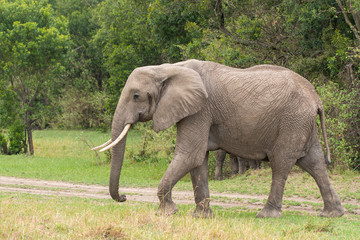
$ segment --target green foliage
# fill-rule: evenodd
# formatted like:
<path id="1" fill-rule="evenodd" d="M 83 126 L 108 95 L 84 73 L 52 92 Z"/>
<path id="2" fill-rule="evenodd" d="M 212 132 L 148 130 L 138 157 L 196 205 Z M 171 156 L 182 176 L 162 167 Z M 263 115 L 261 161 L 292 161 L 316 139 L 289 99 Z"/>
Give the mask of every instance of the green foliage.
<path id="1" fill-rule="evenodd" d="M 111 150 L 108 150 L 104 152 L 105 156 L 105 160 L 104 163 L 109 164 L 111 163 Z"/>
<path id="2" fill-rule="evenodd" d="M 201 24 L 205 16 L 201 15 L 197 7 L 193 7 L 192 4 L 187 1 L 176 1 L 163 0 L 159 1 L 154 1 L 154 3 L 150 4 L 148 11 L 148 16 L 147 20 L 151 28 L 154 39 L 158 45 L 163 47 L 161 53 L 166 61 L 171 62 L 176 62 L 182 60 L 182 57 L 179 45 L 185 45 L 189 43 L 194 36 L 190 32 L 186 30 L 188 24 Z"/>
<path id="3" fill-rule="evenodd" d="M 358 153 L 357 157 L 352 158 L 351 160 L 350 167 L 355 170 L 360 171 L 360 158 Z"/>
<path id="4" fill-rule="evenodd" d="M 25 127 L 23 123 L 22 124 L 20 120 L 16 121 L 10 126 L 8 135 L 9 141 L 9 148 L 8 150 L 10 155 L 24 153 L 26 147 L 25 138 Z"/>
<path id="5" fill-rule="evenodd" d="M 329 56 L 327 60 L 328 60 L 328 68 L 330 71 L 330 76 L 335 77 L 339 75 L 343 69 L 347 62 L 350 39 L 343 34 L 341 34 L 337 29 L 331 39 L 331 47 L 335 54 L 332 54 L 332 56 Z M 343 79 L 338 79 L 339 82 L 343 84 L 345 83 Z"/>
<path id="6" fill-rule="evenodd" d="M 5 126 L 10 126 L 12 122 L 16 119 L 17 111 L 19 107 L 19 103 L 17 99 L 16 93 L 14 92 L 12 87 L 8 86 L 5 82 L 0 82 L 0 129 L 7 127 Z"/>
<path id="7" fill-rule="evenodd" d="M 111 120 L 109 115 L 105 114 L 104 106 L 106 103 L 107 98 L 104 92 L 94 92 L 86 93 L 88 92 L 77 90 L 76 88 L 70 89 L 64 93 L 62 99 L 58 103 L 61 110 L 61 113 L 55 121 L 54 126 L 61 128 L 71 129 L 88 128 L 99 128 L 104 131 L 106 131 L 106 129 L 110 124 Z"/>
<path id="8" fill-rule="evenodd" d="M 330 82 L 327 84 L 316 88 L 322 100 L 326 115 L 326 122 L 328 139 L 330 146 L 332 162 L 332 166 L 342 169 L 347 169 L 351 163 L 352 159 L 357 159 L 359 155 L 357 151 L 359 147 L 358 143 L 353 142 L 348 133 L 350 129 L 350 123 L 358 115 L 358 109 L 353 108 L 354 103 L 359 100 L 357 99 L 356 90 L 345 91 L 347 90 L 340 90 L 336 83 Z"/>
<path id="9" fill-rule="evenodd" d="M 110 128 L 110 120 L 127 77 L 135 67 L 178 61 L 193 58 L 213 61 L 236 67 L 247 67 L 263 63 L 281 65 L 294 70 L 315 84 L 326 107 L 327 122 L 334 161 L 334 166 L 355 166 L 360 152 L 360 115 L 359 111 L 360 83 L 360 50 L 356 32 L 360 27 L 359 0 L 342 1 L 346 11 L 341 11 L 337 1 L 329 0 L 310 1 L 288 0 L 269 1 L 253 0 L 216 1 L 154 0 L 139 1 L 131 0 L 39 0 L 0 0 L 0 73 L 0 129 L 8 128 L 14 120 L 20 118 L 32 123 L 32 127 L 43 128 L 54 126 L 69 128 Z M 151 158 L 150 152 L 157 152 L 155 144 L 170 146 L 174 144 L 162 144 L 168 138 L 148 132 L 141 152 L 133 152 L 140 161 Z"/>
<path id="10" fill-rule="evenodd" d="M 173 126 L 161 132 L 157 133 L 152 130 L 152 121 L 144 123 L 140 123 L 135 126 L 136 130 L 143 132 L 142 141 L 141 145 L 135 151 L 134 149 L 130 150 L 129 157 L 133 160 L 137 162 L 157 163 L 165 159 L 170 162 L 173 155 L 175 149 L 176 137 L 176 128 L 177 127 Z"/>
<path id="11" fill-rule="evenodd" d="M 6 99 L 7 101 L 11 100 L 11 104 L 18 106 L 15 112 L 16 118 L 23 119 L 29 138 L 29 149 L 31 154 L 33 154 L 33 147 L 31 139 L 32 124 L 38 119 L 48 114 L 52 96 L 51 92 L 51 88 L 56 78 L 64 69 L 62 65 L 69 43 L 69 38 L 67 34 L 67 23 L 63 17 L 55 17 L 53 10 L 46 0 L 37 1 L 25 0 L 20 0 L 8 1 L 2 0 L 0 6 L 0 16 L 2 20 L 0 24 L 0 56 L 2 56 L 0 63 L 0 73 L 2 77 L 0 80 L 0 85 L 6 92 L 15 97 Z M 10 143 L 10 151 L 20 152 L 21 147 L 19 142 L 15 145 Z M 1 110 L 1 112 L 5 112 L 5 118 L 14 117 L 9 115 L 7 111 Z M 3 108 L 4 104 L 0 104 L 0 108 Z"/>
<path id="12" fill-rule="evenodd" d="M 7 144 L 8 144 L 6 139 L 3 133 L 1 131 L 0 134 L 0 154 L 8 154 L 8 149 Z"/>
<path id="13" fill-rule="evenodd" d="M 58 15 L 65 16 L 68 22 L 68 28 L 71 41 L 71 49 L 67 56 L 67 60 L 65 65 L 66 69 L 66 76 L 67 81 L 66 86 L 74 88 L 94 92 L 103 90 L 103 82 L 107 75 L 106 71 L 103 65 L 101 49 L 92 40 L 93 36 L 95 35 L 98 28 L 98 23 L 93 20 L 93 10 L 100 1 L 96 0 L 69 0 L 71 1 L 54 0 L 52 4 Z"/>
<path id="14" fill-rule="evenodd" d="M 155 44 L 151 36 L 150 27 L 147 22 L 147 9 L 152 1 L 148 0 L 144 1 L 135 1 L 127 0 L 123 1 L 109 0 L 101 3 L 94 11 L 94 18 L 100 26 L 92 41 L 97 46 L 102 50 L 104 65 L 110 76 L 106 83 L 105 88 L 109 94 L 110 98 L 107 107 L 111 115 L 115 109 L 121 91 L 125 83 L 127 78 L 135 67 L 159 63 L 159 46 Z"/>

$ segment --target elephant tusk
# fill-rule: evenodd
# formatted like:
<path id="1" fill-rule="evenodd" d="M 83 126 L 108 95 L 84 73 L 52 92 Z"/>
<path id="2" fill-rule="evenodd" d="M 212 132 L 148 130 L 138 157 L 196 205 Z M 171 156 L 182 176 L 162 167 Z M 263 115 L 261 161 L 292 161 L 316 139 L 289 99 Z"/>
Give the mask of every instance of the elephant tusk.
<path id="1" fill-rule="evenodd" d="M 99 151 L 100 152 L 106 151 L 107 150 L 119 143 L 124 137 L 127 133 L 131 126 L 131 124 L 127 124 L 117 139 L 109 145 Z"/>
<path id="2" fill-rule="evenodd" d="M 109 140 L 105 143 L 96 147 L 95 147 L 90 150 L 97 150 L 102 148 L 108 145 L 112 142 L 112 139 Z"/>

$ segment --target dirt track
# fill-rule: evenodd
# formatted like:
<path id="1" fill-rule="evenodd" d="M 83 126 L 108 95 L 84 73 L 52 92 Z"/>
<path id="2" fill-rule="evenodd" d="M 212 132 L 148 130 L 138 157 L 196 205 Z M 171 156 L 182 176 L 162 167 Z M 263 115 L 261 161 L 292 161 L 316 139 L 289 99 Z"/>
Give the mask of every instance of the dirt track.
<path id="1" fill-rule="evenodd" d="M 35 180 L 0 176 L 0 191 L 7 192 L 12 192 L 44 195 L 74 197 L 101 199 L 110 199 L 108 192 L 108 187 L 99 185 L 91 185 L 75 184 L 55 181 Z M 264 200 L 268 197 L 265 195 L 248 195 L 233 193 L 215 193 L 211 192 L 211 205 L 214 205 L 228 208 L 229 207 L 242 207 L 245 209 L 262 209 Z M 158 191 L 154 188 L 120 188 L 119 193 L 127 195 L 127 201 L 133 201 L 150 202 L 155 204 L 159 203 L 156 192 Z M 289 200 L 301 203 L 296 206 L 284 204 L 283 211 L 292 210 L 314 214 L 317 212 L 310 203 L 322 203 L 321 200 L 293 197 L 291 198 L 284 198 L 284 200 Z M 174 202 L 181 204 L 194 204 L 194 197 L 192 191 L 173 191 L 173 196 Z M 360 215 L 360 210 L 357 211 L 350 214 Z"/>

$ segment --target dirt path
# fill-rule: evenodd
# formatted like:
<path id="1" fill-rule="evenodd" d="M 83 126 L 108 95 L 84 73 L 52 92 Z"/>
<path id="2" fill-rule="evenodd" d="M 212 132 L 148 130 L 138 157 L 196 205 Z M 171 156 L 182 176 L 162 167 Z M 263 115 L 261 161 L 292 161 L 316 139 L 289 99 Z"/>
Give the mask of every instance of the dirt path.
<path id="1" fill-rule="evenodd" d="M 99 185 L 93 185 L 75 184 L 55 181 L 35 180 L 0 176 L 0 191 L 7 192 L 13 192 L 43 195 L 75 197 L 102 199 L 110 199 L 108 191 L 108 187 Z M 263 206 L 264 200 L 268 197 L 265 195 L 249 195 L 233 193 L 215 193 L 211 192 L 211 205 L 214 205 L 228 208 L 229 207 L 242 207 L 245 209 L 256 209 L 260 210 Z M 127 201 L 133 201 L 150 202 L 155 204 L 159 203 L 156 192 L 158 190 L 154 188 L 127 188 L 121 187 L 118 192 L 127 195 Z M 316 214 L 317 210 L 315 210 L 311 203 L 318 203 L 322 204 L 322 200 L 312 199 L 308 199 L 297 197 L 292 197 L 290 198 L 284 198 L 285 202 L 282 210 L 292 210 L 304 212 L 312 214 Z M 194 204 L 194 197 L 192 191 L 173 191 L 173 196 L 174 202 L 181 204 Z M 296 206 L 286 204 L 286 200 L 297 202 Z M 353 214 L 360 215 L 360 210 L 350 213 Z M 354 204 L 353 202 L 349 202 L 349 204 Z"/>

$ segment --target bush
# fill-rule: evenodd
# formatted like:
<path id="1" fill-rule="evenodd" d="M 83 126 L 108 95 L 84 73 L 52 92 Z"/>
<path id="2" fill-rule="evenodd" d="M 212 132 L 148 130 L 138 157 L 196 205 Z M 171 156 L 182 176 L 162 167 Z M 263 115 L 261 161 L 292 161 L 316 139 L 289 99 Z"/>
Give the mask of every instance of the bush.
<path id="1" fill-rule="evenodd" d="M 9 154 L 11 155 L 23 153 L 25 152 L 26 143 L 25 138 L 25 128 L 24 124 L 20 121 L 15 121 L 10 127 L 9 129 L 8 136 L 10 144 L 9 145 Z"/>
<path id="2" fill-rule="evenodd" d="M 3 154 L 8 154 L 7 141 L 4 135 L 0 132 L 0 153 Z"/>
<path id="3" fill-rule="evenodd" d="M 358 153 L 357 157 L 355 157 L 352 159 L 351 160 L 350 167 L 355 170 L 360 171 L 360 158 Z"/>
<path id="4" fill-rule="evenodd" d="M 85 91 L 80 91 L 76 89 L 73 89 L 66 92 L 62 98 L 59 103 L 61 110 L 61 114 L 56 121 L 55 126 L 62 128 L 72 129 L 85 128 L 97 128 L 106 131 L 108 126 L 110 126 L 111 118 L 106 112 L 104 106 L 106 103 L 106 96 L 104 92 L 89 93 Z"/>
<path id="5" fill-rule="evenodd" d="M 148 122 L 135 124 L 135 128 L 143 133 L 143 138 L 141 146 L 135 150 L 130 151 L 129 155 L 131 159 L 135 160 L 137 162 L 158 162 L 162 159 L 166 159 L 170 162 L 173 155 L 175 149 L 176 137 L 176 127 L 175 125 L 161 132 L 157 133 L 152 130 L 152 121 Z"/>
<path id="6" fill-rule="evenodd" d="M 351 124 L 353 121 L 357 121 L 358 109 L 354 108 L 354 104 L 357 100 L 357 94 L 356 89 L 346 90 L 342 90 L 336 83 L 330 82 L 328 83 L 316 88 L 323 103 L 324 109 L 325 109 L 327 133 L 331 153 L 332 167 L 338 168 L 343 170 L 348 168 L 352 165 L 351 161 L 359 158 L 359 154 L 357 150 L 359 147 L 358 143 L 353 137 L 351 133 L 352 131 Z M 321 133 L 319 127 L 319 136 Z"/>

